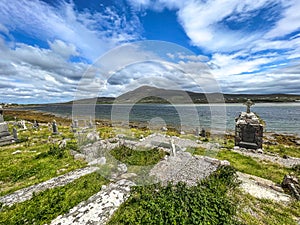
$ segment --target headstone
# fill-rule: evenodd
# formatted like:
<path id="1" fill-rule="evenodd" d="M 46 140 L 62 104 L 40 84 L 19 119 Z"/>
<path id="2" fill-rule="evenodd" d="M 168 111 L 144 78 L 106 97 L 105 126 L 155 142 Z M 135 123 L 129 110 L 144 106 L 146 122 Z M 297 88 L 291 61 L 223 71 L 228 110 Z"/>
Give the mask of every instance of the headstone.
<path id="1" fill-rule="evenodd" d="M 19 140 L 18 139 L 18 135 L 17 130 L 16 128 L 13 128 L 13 136 L 15 141 Z"/>
<path id="2" fill-rule="evenodd" d="M 92 119 L 90 117 L 90 119 L 88 123 L 88 127 L 91 129 L 94 127 Z"/>
<path id="3" fill-rule="evenodd" d="M 24 120 L 22 120 L 21 122 L 20 120 L 20 125 L 23 130 L 27 130 L 26 124 Z"/>
<path id="4" fill-rule="evenodd" d="M 198 137 L 199 137 L 199 128 L 197 127 L 195 132 L 195 136 Z"/>
<path id="5" fill-rule="evenodd" d="M 249 99 L 243 104 L 247 106 L 247 108 L 246 112 L 241 112 L 238 118 L 236 118 L 235 135 L 235 145 L 243 148 L 252 149 L 262 149 L 263 135 L 263 126 L 260 122 L 258 117 L 252 112 L 250 111 L 250 107 L 255 104 Z"/>
<path id="6" fill-rule="evenodd" d="M 78 120 L 76 118 L 73 122 L 73 128 L 78 128 Z"/>
<path id="7" fill-rule="evenodd" d="M 57 121 L 53 120 L 52 125 L 52 134 L 59 134 L 56 122 Z"/>
<path id="8" fill-rule="evenodd" d="M 1 146 L 13 143 L 15 141 L 14 138 L 13 138 L 8 130 L 8 126 L 6 122 L 4 121 L 3 114 L 3 109 L 1 105 L 0 106 L 0 146 Z"/>
<path id="9" fill-rule="evenodd" d="M 206 137 L 206 132 L 204 128 L 202 128 L 201 131 L 201 137 Z"/>
<path id="10" fill-rule="evenodd" d="M 39 123 L 35 120 L 33 124 L 33 128 L 36 129 L 40 128 L 39 127 Z"/>

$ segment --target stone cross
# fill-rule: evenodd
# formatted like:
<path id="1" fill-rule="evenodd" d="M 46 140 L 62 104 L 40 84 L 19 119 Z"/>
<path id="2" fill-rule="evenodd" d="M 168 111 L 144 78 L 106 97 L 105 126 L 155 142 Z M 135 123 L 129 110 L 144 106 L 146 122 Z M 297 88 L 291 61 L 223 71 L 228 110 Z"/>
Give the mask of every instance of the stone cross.
<path id="1" fill-rule="evenodd" d="M 245 112 L 250 113 L 250 107 L 254 105 L 256 103 L 252 102 L 249 98 L 245 103 L 242 103 L 247 106 L 247 111 Z"/>

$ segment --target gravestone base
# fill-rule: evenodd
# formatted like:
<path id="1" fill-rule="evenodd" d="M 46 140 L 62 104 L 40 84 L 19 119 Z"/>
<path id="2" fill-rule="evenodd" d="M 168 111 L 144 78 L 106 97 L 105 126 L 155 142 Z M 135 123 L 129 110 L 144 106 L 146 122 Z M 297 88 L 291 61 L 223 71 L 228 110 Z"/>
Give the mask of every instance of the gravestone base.
<path id="1" fill-rule="evenodd" d="M 253 149 L 262 149 L 263 135 L 263 126 L 260 122 L 258 118 L 254 113 L 250 112 L 251 113 L 242 112 L 236 120 L 235 135 L 235 146 L 238 146 L 242 148 Z"/>

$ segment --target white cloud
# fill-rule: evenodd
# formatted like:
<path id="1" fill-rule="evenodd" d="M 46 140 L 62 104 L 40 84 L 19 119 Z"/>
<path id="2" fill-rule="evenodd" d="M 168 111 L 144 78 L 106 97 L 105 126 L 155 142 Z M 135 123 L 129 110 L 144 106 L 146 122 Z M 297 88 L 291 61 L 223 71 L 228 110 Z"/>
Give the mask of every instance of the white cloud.
<path id="1" fill-rule="evenodd" d="M 276 23 L 275 27 L 268 32 L 265 36 L 267 38 L 272 38 L 281 37 L 289 34 L 300 29 L 300 13 L 299 15 L 300 9 L 300 1 L 296 0 L 293 0 L 289 1 L 283 1 L 285 9 L 281 19 Z"/>
<path id="2" fill-rule="evenodd" d="M 138 18 L 134 17 L 130 20 L 124 15 L 120 15 L 108 7 L 102 12 L 98 12 L 92 13 L 87 10 L 83 12 L 76 11 L 73 3 L 62 2 L 55 8 L 41 1 L 35 0 L 28 1 L 24 0 L 16 1 L 12 4 L 10 0 L 2 0 L 0 3 L 0 21 L 11 31 L 17 30 L 36 38 L 46 42 L 50 40 L 52 43 L 54 39 L 59 39 L 72 45 L 76 46 L 77 50 L 90 60 L 94 60 L 109 49 L 114 47 L 118 44 L 139 39 L 140 24 Z"/>

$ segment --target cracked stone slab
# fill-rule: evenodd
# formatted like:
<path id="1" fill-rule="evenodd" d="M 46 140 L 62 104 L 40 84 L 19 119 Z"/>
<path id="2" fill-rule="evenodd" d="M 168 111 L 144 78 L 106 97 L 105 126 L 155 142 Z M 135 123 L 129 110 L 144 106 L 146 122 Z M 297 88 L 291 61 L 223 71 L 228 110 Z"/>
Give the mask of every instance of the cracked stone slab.
<path id="1" fill-rule="evenodd" d="M 179 152 L 174 156 L 167 157 L 161 161 L 152 168 L 149 174 L 157 178 L 156 179 L 164 184 L 167 184 L 167 182 L 174 182 L 172 183 L 185 182 L 189 186 L 193 186 L 197 184 L 197 182 L 207 177 L 212 173 L 217 170 L 219 166 L 224 165 L 229 165 L 230 163 L 225 160 L 223 161 L 208 157 L 204 156 L 194 156 L 187 152 Z"/>
<path id="2" fill-rule="evenodd" d="M 51 225 L 82 225 L 86 224 L 95 225 L 104 225 L 118 208 L 121 204 L 127 200 L 130 195 L 130 188 L 136 184 L 129 180 L 123 179 L 113 183 L 111 183 L 107 186 L 103 186 L 102 190 L 91 197 L 87 200 L 78 204 L 78 205 L 71 209 L 67 214 L 59 216 L 51 222 Z"/>
<path id="3" fill-rule="evenodd" d="M 14 193 L 10 194 L 0 197 L 0 202 L 4 204 L 2 205 L 12 206 L 13 204 L 23 202 L 32 198 L 33 194 L 34 193 L 38 193 L 47 189 L 55 188 L 56 187 L 63 186 L 83 176 L 94 172 L 98 170 L 100 168 L 96 167 L 86 167 L 84 168 L 78 169 L 51 179 L 41 183 L 15 191 Z"/>

